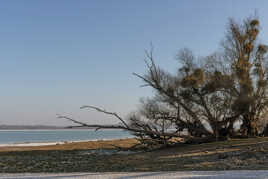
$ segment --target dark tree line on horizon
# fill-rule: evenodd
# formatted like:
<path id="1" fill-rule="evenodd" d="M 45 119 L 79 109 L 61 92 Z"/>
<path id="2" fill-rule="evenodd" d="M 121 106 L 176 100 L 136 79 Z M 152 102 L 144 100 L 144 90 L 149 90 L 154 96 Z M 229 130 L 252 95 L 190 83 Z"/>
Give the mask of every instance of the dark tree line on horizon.
<path id="1" fill-rule="evenodd" d="M 139 110 L 129 115 L 127 119 L 122 118 L 116 114 L 93 106 L 84 106 L 81 108 L 90 108 L 106 114 L 115 116 L 121 123 L 113 125 L 93 125 L 81 122 L 65 116 L 58 117 L 68 119 L 82 126 L 93 127 L 97 129 L 110 128 L 123 129 L 129 131 L 136 136 L 142 143 L 149 144 L 168 144 L 175 139 L 183 139 L 179 141 L 187 142 L 195 139 L 206 140 L 224 140 L 234 137 L 243 137 L 268 136 L 267 119 L 268 100 L 267 96 L 268 80 L 267 46 L 260 43 L 258 38 L 260 27 L 258 18 L 254 17 L 250 17 L 239 23 L 232 19 L 229 20 L 225 37 L 221 44 L 222 50 L 205 57 L 199 58 L 195 57 L 192 51 L 187 48 L 180 50 L 176 58 L 178 62 L 177 74 L 172 74 L 164 70 L 155 63 L 153 54 L 153 50 L 146 51 L 146 65 L 147 69 L 146 73 L 142 75 L 133 73 L 144 82 L 144 86 L 150 87 L 154 89 L 154 97 L 141 100 L 141 105 Z"/>

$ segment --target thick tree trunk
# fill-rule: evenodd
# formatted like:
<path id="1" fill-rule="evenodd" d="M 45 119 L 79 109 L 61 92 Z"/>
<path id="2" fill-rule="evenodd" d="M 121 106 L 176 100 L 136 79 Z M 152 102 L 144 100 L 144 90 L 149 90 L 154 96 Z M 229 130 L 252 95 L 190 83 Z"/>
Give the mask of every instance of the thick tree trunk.
<path id="1" fill-rule="evenodd" d="M 254 117 L 253 115 L 245 115 L 243 121 L 242 127 L 243 131 L 243 134 L 249 136 L 258 136 L 259 132 L 257 125 L 257 121 Z"/>

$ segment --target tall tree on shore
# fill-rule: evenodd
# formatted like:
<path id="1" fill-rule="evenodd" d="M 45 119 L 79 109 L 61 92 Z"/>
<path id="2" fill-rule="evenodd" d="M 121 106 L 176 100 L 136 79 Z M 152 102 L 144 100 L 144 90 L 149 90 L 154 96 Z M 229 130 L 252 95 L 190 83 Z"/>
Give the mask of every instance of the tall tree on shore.
<path id="1" fill-rule="evenodd" d="M 219 140 L 228 138 L 238 134 L 248 136 L 258 136 L 264 129 L 263 122 L 266 116 L 268 107 L 268 79 L 267 46 L 258 42 L 258 38 L 260 27 L 258 18 L 246 18 L 242 23 L 238 23 L 232 19 L 229 20 L 226 36 L 222 44 L 223 50 L 202 58 L 196 58 L 190 50 L 186 49 L 180 50 L 177 56 L 179 67 L 176 74 L 171 74 L 155 64 L 155 60 L 153 56 L 153 51 L 146 51 L 146 65 L 147 69 L 146 73 L 142 75 L 134 73 L 134 75 L 143 80 L 146 86 L 153 88 L 155 95 L 153 98 L 142 101 L 142 108 L 125 120 L 116 113 L 110 112 L 103 109 L 92 106 L 85 106 L 81 108 L 89 108 L 116 117 L 121 123 L 113 125 L 97 125 L 87 124 L 65 116 L 59 117 L 70 120 L 82 126 L 92 127 L 98 129 L 114 128 L 115 129 L 123 129 L 131 132 L 144 142 L 148 139 L 159 144 L 167 144 L 171 138 L 182 138 L 185 140 L 196 138 Z M 234 124 L 239 121 L 241 123 L 239 131 L 235 129 Z"/>
<path id="2" fill-rule="evenodd" d="M 256 136 L 260 132 L 257 125 L 258 121 L 263 119 L 259 118 L 267 108 L 268 101 L 267 98 L 268 77 L 267 58 L 267 46 L 262 44 L 258 43 L 258 37 L 260 29 L 259 22 L 258 18 L 249 18 L 244 20 L 243 24 L 237 24 L 234 20 L 230 20 L 229 25 L 228 32 L 226 36 L 226 39 L 223 44 L 224 50 L 225 59 L 224 59 L 226 63 L 230 62 L 230 67 L 231 75 L 234 81 L 236 94 L 234 96 L 235 100 L 233 104 L 232 109 L 242 115 L 242 123 L 241 129 L 245 135 Z"/>

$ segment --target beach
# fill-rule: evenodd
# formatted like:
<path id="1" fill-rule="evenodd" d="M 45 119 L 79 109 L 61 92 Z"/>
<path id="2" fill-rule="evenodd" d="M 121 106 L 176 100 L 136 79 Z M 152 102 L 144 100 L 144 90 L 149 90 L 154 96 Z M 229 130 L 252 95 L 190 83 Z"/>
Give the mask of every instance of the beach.
<path id="1" fill-rule="evenodd" d="M 138 143 L 136 139 L 127 139 L 105 140 L 81 142 L 74 142 L 56 145 L 38 146 L 14 146 L 0 147 L 0 173 L 30 173 L 43 172 L 47 173 L 72 172 L 147 172 L 170 171 L 200 171 L 204 170 L 208 171 L 223 170 L 268 170 L 268 138 L 250 138 L 248 139 L 234 139 L 226 141 L 210 143 L 206 143 L 197 145 L 191 144 L 183 144 L 175 146 L 151 151 L 128 151 L 130 147 Z"/>
<path id="2" fill-rule="evenodd" d="M 0 152 L 22 151 L 47 151 L 56 150 L 60 151 L 65 150 L 90 150 L 105 149 L 109 150 L 111 149 L 115 149 L 116 147 L 127 148 L 128 148 L 134 145 L 138 142 L 137 140 L 133 138 L 128 138 L 130 139 L 123 139 L 105 140 L 75 141 L 58 142 L 38 143 L 32 143 L 12 144 L 4 144 L 0 145 Z"/>

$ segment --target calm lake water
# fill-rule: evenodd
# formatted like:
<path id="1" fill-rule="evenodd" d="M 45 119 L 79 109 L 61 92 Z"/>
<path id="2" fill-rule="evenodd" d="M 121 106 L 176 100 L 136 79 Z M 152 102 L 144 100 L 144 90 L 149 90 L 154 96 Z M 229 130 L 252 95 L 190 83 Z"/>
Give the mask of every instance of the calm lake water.
<path id="1" fill-rule="evenodd" d="M 11 144 L 32 143 L 37 143 L 56 142 L 75 141 L 96 140 L 115 139 L 128 138 L 133 137 L 128 132 L 120 130 L 103 130 L 97 131 L 86 129 L 73 130 L 69 129 L 67 130 L 63 130 L 59 129 L 61 130 L 0 130 L 0 144 Z"/>

